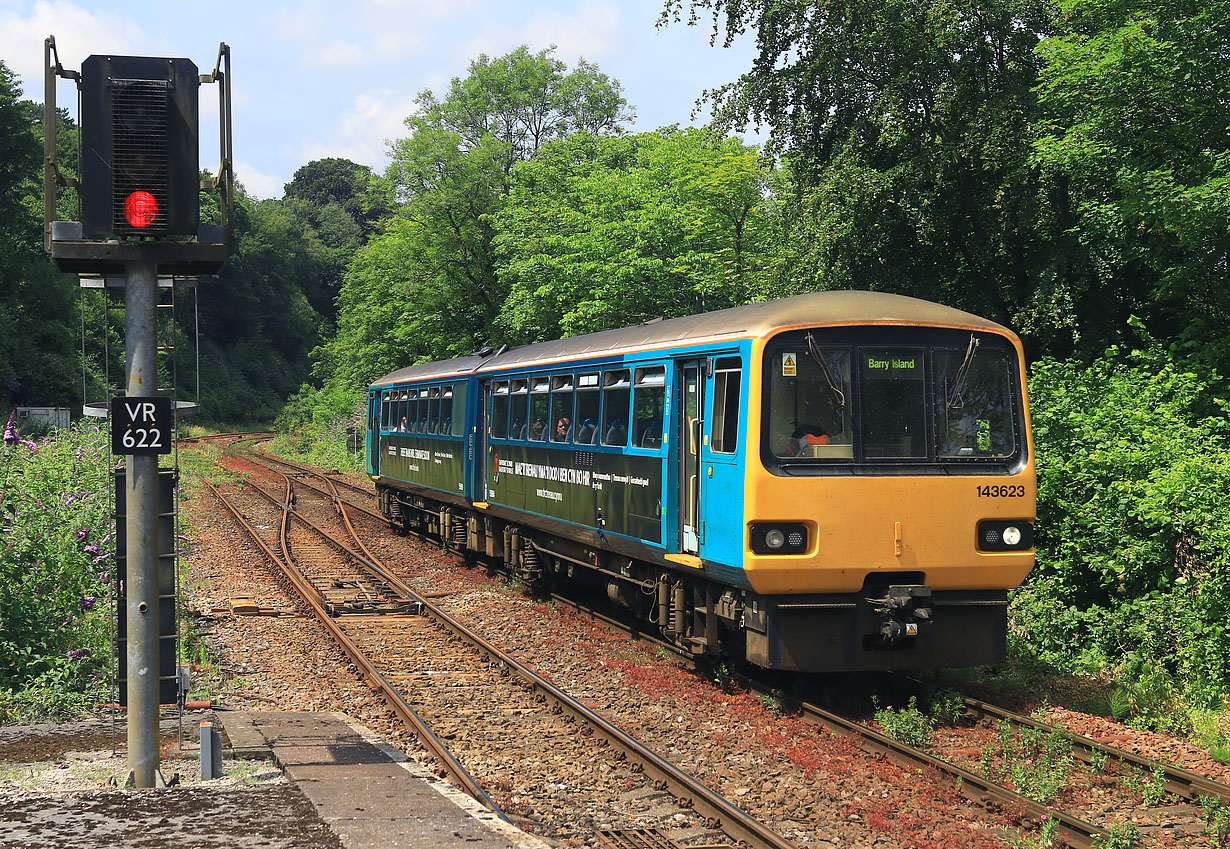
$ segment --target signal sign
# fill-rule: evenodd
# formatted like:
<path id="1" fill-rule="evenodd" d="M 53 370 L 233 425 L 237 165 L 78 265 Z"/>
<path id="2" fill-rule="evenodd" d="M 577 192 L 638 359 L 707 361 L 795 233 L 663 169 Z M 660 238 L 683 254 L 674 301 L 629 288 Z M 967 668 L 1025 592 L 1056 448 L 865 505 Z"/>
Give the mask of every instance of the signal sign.
<path id="1" fill-rule="evenodd" d="M 129 396 L 117 398 L 112 402 L 111 433 L 112 453 L 117 455 L 162 454 L 170 453 L 173 424 L 171 399 L 167 397 L 137 397 Z"/>

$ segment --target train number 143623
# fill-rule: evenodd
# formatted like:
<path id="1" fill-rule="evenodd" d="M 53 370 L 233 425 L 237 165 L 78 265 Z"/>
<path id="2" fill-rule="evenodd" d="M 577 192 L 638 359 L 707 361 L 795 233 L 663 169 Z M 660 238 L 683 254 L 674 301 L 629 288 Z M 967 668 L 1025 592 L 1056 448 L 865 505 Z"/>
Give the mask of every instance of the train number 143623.
<path id="1" fill-rule="evenodd" d="M 1018 498 L 1026 496 L 1024 485 L 987 485 L 977 487 L 978 497 L 999 498 Z"/>

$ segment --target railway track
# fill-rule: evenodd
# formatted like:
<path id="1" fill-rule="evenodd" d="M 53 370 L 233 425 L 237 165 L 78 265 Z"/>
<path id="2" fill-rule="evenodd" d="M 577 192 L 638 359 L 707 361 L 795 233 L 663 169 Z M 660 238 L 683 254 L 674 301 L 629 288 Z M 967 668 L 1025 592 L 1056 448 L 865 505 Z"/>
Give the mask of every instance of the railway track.
<path id="1" fill-rule="evenodd" d="M 242 506 L 214 491 L 268 558 L 281 568 L 295 591 L 395 709 L 408 722 L 453 779 L 494 810 L 547 819 L 558 838 L 591 840 L 606 846 L 672 846 L 672 840 L 659 828 L 665 820 L 680 840 L 712 846 L 736 844 L 784 849 L 795 845 L 743 811 L 433 605 L 402 582 L 361 543 L 347 514 L 351 506 L 318 488 L 295 489 L 302 479 L 282 473 L 284 488 L 277 495 L 251 483 L 247 484 L 260 507 Z M 592 787 L 558 787 L 562 812 L 527 811 L 527 801 L 505 793 L 509 779 L 530 763 L 550 771 L 552 762 L 591 763 Z"/>
<path id="2" fill-rule="evenodd" d="M 1142 809 L 1135 832 L 1147 838 L 1165 830 L 1173 830 L 1171 845 L 1186 845 L 1181 841 L 1198 838 L 1204 833 L 1202 799 L 1210 799 L 1222 805 L 1230 803 L 1230 786 L 1203 775 L 1068 731 L 1064 728 L 977 699 L 960 696 L 967 717 L 993 721 L 1001 737 L 1005 726 L 1021 729 L 1036 742 L 1038 735 L 1065 741 L 1074 757 L 1095 772 L 1128 780 L 1101 784 L 1105 787 L 1122 786 L 1116 802 L 1123 810 Z M 1126 845 L 1116 833 L 1064 809 L 1052 799 L 1039 799 L 988 777 L 971 763 L 964 766 L 942 748 L 928 749 L 908 745 L 857 721 L 820 706 L 814 697 L 746 676 L 738 676 L 738 683 L 764 698 L 778 701 L 784 710 L 797 713 L 808 723 L 854 739 L 864 751 L 887 756 L 912 766 L 932 769 L 947 777 L 970 800 L 985 807 L 1018 811 L 1024 826 L 1037 828 L 1047 821 L 1067 845 L 1081 849 L 1102 845 Z M 560 595 L 552 598 L 634 637 L 688 660 L 687 655 L 623 622 Z M 1131 781 L 1152 782 L 1154 805 L 1140 805 L 1133 800 Z M 906 678 L 918 690 L 928 688 L 923 682 Z M 1162 791 L 1176 799 L 1159 798 Z M 1178 800 L 1180 805 L 1160 803 Z"/>
<path id="3" fill-rule="evenodd" d="M 1062 812 L 1063 805 L 1037 801 L 981 774 L 976 764 L 949 763 L 938 746 L 916 751 L 848 719 L 826 711 L 804 697 L 785 695 L 779 690 L 764 690 L 765 698 L 774 698 L 787 708 L 798 711 L 804 720 L 858 740 L 858 745 L 866 751 L 886 755 L 896 761 L 930 769 L 949 776 L 963 794 L 993 811 L 1007 811 L 1026 828 L 1037 828 L 1046 823 L 1070 846 L 1083 847 L 1111 841 L 1108 845 L 1126 845 L 1121 834 L 1116 836 L 1088 820 L 1100 820 L 1096 813 L 1085 817 Z M 1073 739 L 1074 757 L 1088 764 L 1109 763 L 1110 767 L 1151 775 L 1163 774 L 1166 793 L 1189 800 L 1185 811 L 1176 813 L 1177 805 L 1170 805 L 1163 815 L 1173 821 L 1150 829 L 1148 808 L 1130 800 L 1120 799 L 1122 809 L 1141 808 L 1145 845 L 1182 845 L 1196 835 L 1199 813 L 1191 803 L 1203 797 L 1226 800 L 1230 789 L 1204 776 L 1080 738 L 1032 718 L 1012 714 L 987 703 L 969 699 L 964 702 L 968 714 L 983 717 L 983 725 L 1008 722 L 1048 735 L 1060 733 Z M 298 476 L 312 470 L 280 461 L 273 461 Z M 351 510 L 335 490 L 332 510 Z M 325 475 L 315 489 L 323 495 L 332 476 Z M 298 482 L 307 483 L 309 478 L 295 477 Z M 375 521 L 378 515 L 365 511 Z M 393 594 L 408 598 L 399 590 Z M 585 611 L 598 619 L 597 612 Z"/>

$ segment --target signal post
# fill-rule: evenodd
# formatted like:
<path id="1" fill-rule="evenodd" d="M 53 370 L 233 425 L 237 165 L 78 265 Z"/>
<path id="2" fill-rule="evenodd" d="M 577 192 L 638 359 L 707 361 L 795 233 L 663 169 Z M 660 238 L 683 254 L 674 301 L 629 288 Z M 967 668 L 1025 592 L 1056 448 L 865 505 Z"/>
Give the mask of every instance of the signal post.
<path id="1" fill-rule="evenodd" d="M 123 500 L 126 575 L 122 575 L 126 630 L 126 683 L 129 783 L 140 789 L 158 786 L 160 682 L 160 550 L 172 541 L 159 539 L 159 455 L 169 453 L 174 424 L 171 399 L 159 396 L 156 321 L 158 275 L 218 274 L 233 250 L 233 211 L 229 48 L 222 43 L 214 73 L 202 76 L 188 59 L 93 55 L 86 59 L 79 74 L 61 67 L 53 37 L 46 39 L 45 144 L 45 246 L 54 265 L 63 272 L 123 276 L 125 285 L 125 394 L 111 401 L 112 453 L 127 456 Z M 55 159 L 55 77 L 76 80 L 81 96 L 81 173 L 78 179 L 66 177 Z M 221 164 L 216 179 L 201 182 L 198 161 L 198 95 L 200 83 L 220 82 Z M 77 221 L 57 221 L 56 187 L 77 187 L 80 207 Z M 221 223 L 200 226 L 200 190 L 220 190 Z"/>

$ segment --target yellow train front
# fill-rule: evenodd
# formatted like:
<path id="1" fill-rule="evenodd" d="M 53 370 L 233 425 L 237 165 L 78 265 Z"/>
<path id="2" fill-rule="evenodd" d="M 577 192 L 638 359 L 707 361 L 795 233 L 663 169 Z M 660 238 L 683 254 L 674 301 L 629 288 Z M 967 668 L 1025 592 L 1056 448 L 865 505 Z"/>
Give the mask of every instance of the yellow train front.
<path id="1" fill-rule="evenodd" d="M 693 653 L 749 660 L 761 667 L 812 672 L 925 668 L 995 663 L 1006 654 L 1007 592 L 1020 584 L 1034 563 L 1035 479 L 1021 344 L 1012 332 L 992 322 L 930 302 L 873 292 L 824 292 L 413 367 L 373 383 L 369 467 L 388 517 L 514 574 L 524 585 L 544 590 L 590 589 Z"/>
<path id="2" fill-rule="evenodd" d="M 1004 659 L 1008 590 L 1018 586 L 1032 567 L 1036 487 L 1021 345 L 1013 333 L 993 323 L 922 301 L 863 298 L 846 308 L 831 303 L 827 322 L 774 329 L 753 342 L 751 359 L 762 366 L 751 373 L 747 444 L 759 449 L 745 464 L 743 569 L 752 594 L 745 600 L 746 656 L 764 667 L 809 670 L 866 670 L 975 665 Z"/>

